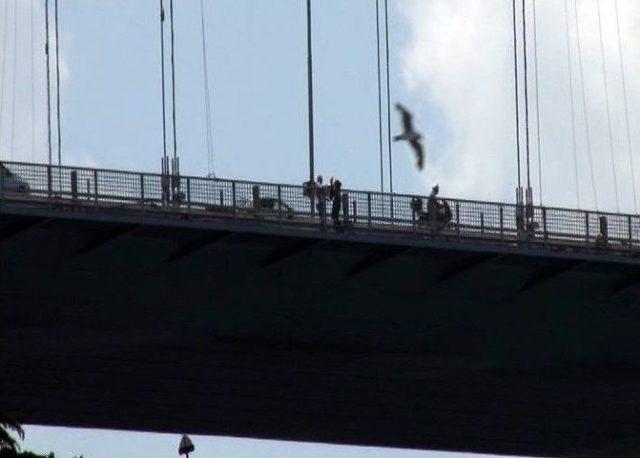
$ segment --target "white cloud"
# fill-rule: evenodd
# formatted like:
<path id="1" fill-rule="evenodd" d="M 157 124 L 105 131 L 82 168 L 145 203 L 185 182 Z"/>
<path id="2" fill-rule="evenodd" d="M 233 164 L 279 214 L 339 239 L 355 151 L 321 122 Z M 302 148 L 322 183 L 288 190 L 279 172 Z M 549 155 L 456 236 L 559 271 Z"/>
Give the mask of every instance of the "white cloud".
<path id="1" fill-rule="evenodd" d="M 410 28 L 410 39 L 402 55 L 404 79 L 412 95 L 431 106 L 429 112 L 437 112 L 446 118 L 447 133 L 427 131 L 436 145 L 445 145 L 430 153 L 431 169 L 427 176 L 429 182 L 439 182 L 446 195 L 488 199 L 512 200 L 516 183 L 515 136 L 511 8 L 511 0 L 410 0 L 399 5 Z M 564 2 L 557 0 L 538 0 L 538 41 L 544 202 L 548 205 L 576 206 L 576 198 L 571 133 L 571 119 L 564 11 Z M 578 0 L 587 101 L 598 198 L 601 209 L 616 210 L 609 148 L 596 5 L 596 0 Z M 609 83 L 615 154 L 621 210 L 633 211 L 633 197 L 625 125 L 615 17 L 612 0 L 601 0 L 605 54 Z M 634 0 L 619 0 L 623 46 L 633 142 L 640 141 L 640 50 L 636 45 L 640 39 L 640 3 Z M 572 4 L 569 0 L 575 95 L 579 178 L 582 207 L 594 207 L 585 141 L 585 133 Z M 535 127 L 535 97 L 531 85 L 531 167 L 534 196 L 538 197 Z M 640 182 L 640 145 L 635 146 L 636 181 Z M 529 63 L 531 83 L 534 75 L 532 45 Z M 527 27 L 534 25 L 530 16 Z"/>

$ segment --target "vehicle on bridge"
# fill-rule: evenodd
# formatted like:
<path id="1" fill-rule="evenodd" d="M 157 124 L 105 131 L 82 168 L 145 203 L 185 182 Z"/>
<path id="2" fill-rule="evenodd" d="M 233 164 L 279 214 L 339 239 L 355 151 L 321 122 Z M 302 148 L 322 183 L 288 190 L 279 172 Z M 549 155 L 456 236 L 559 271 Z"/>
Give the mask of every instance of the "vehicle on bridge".
<path id="1" fill-rule="evenodd" d="M 23 179 L 19 176 L 11 171 L 0 161 L 0 190 L 5 191 L 22 193 L 26 194 L 30 192 L 30 187 L 28 183 Z"/>

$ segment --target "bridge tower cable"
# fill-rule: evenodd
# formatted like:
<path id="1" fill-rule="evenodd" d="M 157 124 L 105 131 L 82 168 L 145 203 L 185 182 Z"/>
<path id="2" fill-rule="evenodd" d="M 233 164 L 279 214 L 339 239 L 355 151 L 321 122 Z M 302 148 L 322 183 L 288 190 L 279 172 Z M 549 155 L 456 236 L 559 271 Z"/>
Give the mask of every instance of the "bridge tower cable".
<path id="1" fill-rule="evenodd" d="M 629 113 L 625 70 L 620 27 L 620 15 L 619 11 L 618 0 L 614 0 L 614 4 L 616 19 L 617 38 L 618 42 L 619 58 L 623 97 L 625 122 L 628 150 L 630 164 L 632 183 L 632 187 L 634 207 L 634 212 L 638 214 L 638 208 L 636 188 L 635 170 L 633 158 L 633 146 L 631 136 Z"/>
<path id="2" fill-rule="evenodd" d="M 31 85 L 31 100 L 30 98 L 31 106 L 31 161 L 35 162 L 36 147 L 35 130 L 35 78 L 35 54 L 34 31 L 34 11 L 35 7 L 34 4 L 35 0 L 30 0 L 30 53 L 31 57 L 30 61 Z"/>
<path id="3" fill-rule="evenodd" d="M 309 182 L 313 183 L 315 179 L 315 169 L 314 160 L 315 150 L 314 127 L 314 106 L 313 83 L 313 70 L 312 35 L 312 17 L 311 0 L 306 0 L 306 21 L 307 43 L 307 87 L 308 109 L 308 143 L 309 165 Z M 313 199 L 310 199 L 311 213 L 315 215 L 315 208 Z"/>
<path id="4" fill-rule="evenodd" d="M 15 148 L 16 126 L 15 110 L 16 102 L 16 85 L 18 74 L 18 62 L 17 58 L 18 50 L 18 2 L 17 0 L 13 2 L 14 7 L 13 24 L 14 37 L 13 38 L 13 55 L 12 72 L 13 76 L 12 81 L 12 94 L 11 117 L 11 130 L 10 132 L 11 136 L 9 156 L 11 160 L 13 160 Z"/>
<path id="5" fill-rule="evenodd" d="M 45 0 L 45 45 L 46 75 L 47 97 L 47 137 L 48 159 L 48 165 L 52 166 L 52 139 L 51 116 L 51 89 L 50 66 L 50 55 L 49 51 L 50 47 L 49 18 L 49 0 Z"/>
<path id="6" fill-rule="evenodd" d="M 163 4 L 163 0 L 159 0 L 160 14 L 160 32 L 161 74 L 161 91 L 162 95 L 161 99 L 162 109 L 162 125 L 163 147 L 163 174 L 165 171 L 166 164 L 168 159 L 167 152 L 166 123 L 166 93 L 165 70 L 165 50 L 164 29 L 165 13 Z"/>
<path id="7" fill-rule="evenodd" d="M 538 176 L 539 200 L 541 206 L 543 202 L 542 175 L 542 146 L 540 125 L 541 127 L 540 110 L 539 85 L 539 68 L 538 51 L 537 28 L 537 11 L 536 6 L 537 0 L 533 0 L 533 29 L 534 51 L 535 75 L 535 88 L 536 110 L 536 125 L 537 147 Z"/>
<path id="8" fill-rule="evenodd" d="M 58 0 L 55 0 L 54 9 L 55 16 L 54 20 L 55 24 L 56 56 L 55 55 L 56 62 L 56 107 L 57 134 L 58 166 L 61 166 L 61 159 L 62 155 L 61 144 L 61 124 L 60 101 L 60 77 L 59 54 L 59 28 L 58 5 Z M 59 180 L 59 186 L 61 186 L 61 180 Z M 60 168 L 58 173 L 61 173 Z"/>
<path id="9" fill-rule="evenodd" d="M 602 67 L 602 72 L 604 83 L 605 100 L 608 130 L 608 143 L 610 155 L 616 203 L 616 208 L 618 212 L 620 211 L 618 189 L 618 185 L 613 142 L 613 130 L 610 109 L 610 102 L 608 84 L 608 78 L 606 68 L 604 46 L 602 21 L 600 0 L 596 0 L 597 8 L 600 50 Z"/>
<path id="10" fill-rule="evenodd" d="M 515 107 L 515 127 L 517 166 L 517 180 L 518 184 L 517 193 L 517 200 L 520 204 L 521 186 L 521 165 L 520 142 L 520 121 L 519 112 L 520 108 L 519 97 L 519 86 L 518 57 L 517 23 L 516 10 L 516 0 L 512 0 L 512 11 L 513 33 L 513 44 L 514 66 Z"/>
<path id="11" fill-rule="evenodd" d="M 210 104 L 210 95 L 207 56 L 207 46 L 205 20 L 204 0 L 200 0 L 201 26 L 202 49 L 203 69 L 204 97 L 205 123 L 205 129 L 207 156 L 208 176 L 210 177 L 215 176 L 214 169 L 212 141 L 211 111 Z"/>
<path id="12" fill-rule="evenodd" d="M 581 208 L 580 190 L 578 170 L 577 147 L 575 112 L 575 105 L 573 81 L 573 67 L 570 36 L 569 15 L 569 0 L 565 0 L 564 3 L 565 28 L 566 34 L 567 58 L 567 65 L 569 76 L 568 80 L 569 84 L 569 88 L 571 112 L 572 151 L 573 155 L 574 175 L 576 190 L 577 207 Z"/>
<path id="13" fill-rule="evenodd" d="M 529 111 L 528 76 L 528 64 L 527 31 L 526 4 L 526 0 L 522 0 L 522 26 L 523 48 L 523 67 L 524 87 L 525 131 L 526 163 L 527 185 L 526 196 L 527 204 L 531 204 L 531 186 L 530 163 L 530 134 Z"/>
<path id="14" fill-rule="evenodd" d="M 386 67 L 386 87 L 387 109 L 387 139 L 389 163 L 389 179 L 390 193 L 393 194 L 393 179 L 392 156 L 391 133 L 391 116 L 390 79 L 390 72 L 389 39 L 389 29 L 388 6 L 388 0 L 384 0 L 385 31 L 385 45 Z M 393 203 L 390 208 L 391 213 L 391 217 L 393 217 Z"/>
<path id="15" fill-rule="evenodd" d="M 375 0 L 376 16 L 376 26 L 377 60 L 377 72 L 378 106 L 378 117 L 379 139 L 379 150 L 380 172 L 380 193 L 384 192 L 384 181 L 383 146 L 383 136 L 382 113 L 382 91 L 381 80 L 380 37 L 380 23 L 379 0 Z"/>
<path id="16" fill-rule="evenodd" d="M 3 2 L 4 7 L 3 22 L 3 27 L 1 47 L 2 54 L 0 56 L 2 66 L 0 68 L 0 154 L 2 147 L 3 114 L 4 110 L 5 94 L 4 88 L 5 86 L 5 80 L 7 61 L 7 48 L 8 8 L 8 2 Z"/>
<path id="17" fill-rule="evenodd" d="M 173 146 L 174 172 L 178 172 L 177 134 L 176 119 L 176 101 L 175 78 L 175 48 L 174 25 L 174 15 L 173 0 L 169 0 L 170 6 L 170 33 L 171 55 L 171 73 L 172 95 L 172 112 Z"/>
<path id="18" fill-rule="evenodd" d="M 585 125 L 586 142 L 588 157 L 592 190 L 594 198 L 595 209 L 599 211 L 599 204 L 596 190 L 595 175 L 595 170 L 593 164 L 593 156 L 592 152 L 590 128 L 587 105 L 587 101 L 585 85 L 583 62 L 581 39 L 581 31 L 578 12 L 578 5 L 577 0 L 573 0 L 575 25 L 576 25 L 577 46 L 578 54 L 579 69 L 581 89 L 583 114 Z"/>

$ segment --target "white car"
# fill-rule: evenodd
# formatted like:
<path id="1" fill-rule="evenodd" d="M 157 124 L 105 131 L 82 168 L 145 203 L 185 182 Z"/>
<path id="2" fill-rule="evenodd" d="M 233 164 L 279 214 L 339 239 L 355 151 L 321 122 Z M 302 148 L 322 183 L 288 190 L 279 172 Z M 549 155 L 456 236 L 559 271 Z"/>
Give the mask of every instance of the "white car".
<path id="1" fill-rule="evenodd" d="M 26 193 L 30 193 L 30 187 L 28 183 L 23 179 L 14 173 L 9 170 L 4 164 L 0 163 L 0 185 L 3 191 Z"/>

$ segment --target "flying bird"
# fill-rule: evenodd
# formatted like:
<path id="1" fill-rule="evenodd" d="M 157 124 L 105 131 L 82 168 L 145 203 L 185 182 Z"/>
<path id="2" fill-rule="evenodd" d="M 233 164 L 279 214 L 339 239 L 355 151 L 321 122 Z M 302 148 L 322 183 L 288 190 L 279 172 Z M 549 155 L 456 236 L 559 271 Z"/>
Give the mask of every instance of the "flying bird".
<path id="1" fill-rule="evenodd" d="M 397 110 L 401 113 L 403 127 L 404 131 L 402 134 L 394 136 L 393 141 L 407 140 L 415 152 L 417 162 L 417 166 L 421 171 L 424 166 L 424 152 L 422 142 L 421 144 L 422 135 L 414 129 L 413 124 L 412 115 L 401 103 L 396 103 L 395 106 Z"/>

